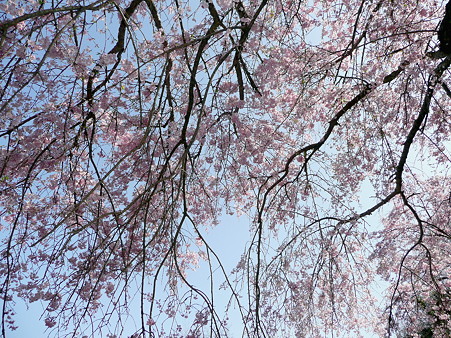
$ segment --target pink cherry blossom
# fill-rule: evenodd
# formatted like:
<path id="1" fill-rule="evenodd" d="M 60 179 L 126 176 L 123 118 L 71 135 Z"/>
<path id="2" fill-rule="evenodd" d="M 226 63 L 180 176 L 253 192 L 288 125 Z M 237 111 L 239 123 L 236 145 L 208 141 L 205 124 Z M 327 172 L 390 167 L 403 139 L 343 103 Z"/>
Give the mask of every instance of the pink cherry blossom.
<path id="1" fill-rule="evenodd" d="M 139 0 L 39 1 L 11 0 L 0 4 L 0 295 L 2 306 L 2 336 L 17 328 L 17 301 L 43 304 L 42 320 L 51 334 L 120 337 L 278 336 L 283 337 L 363 336 L 368 331 L 378 336 L 450 335 L 451 240 L 450 150 L 451 55 L 447 52 L 451 42 L 451 2 L 443 1 L 258 1 L 209 0 L 200 2 Z M 226 236 L 232 225 L 227 215 L 237 215 L 241 227 L 230 242 Z M 241 258 L 230 268 L 232 256 Z"/>

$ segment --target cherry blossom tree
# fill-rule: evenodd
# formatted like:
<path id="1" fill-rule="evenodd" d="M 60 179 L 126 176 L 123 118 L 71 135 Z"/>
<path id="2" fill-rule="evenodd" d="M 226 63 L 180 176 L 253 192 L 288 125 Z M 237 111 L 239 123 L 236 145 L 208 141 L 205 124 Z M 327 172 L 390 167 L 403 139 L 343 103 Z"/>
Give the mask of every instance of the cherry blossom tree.
<path id="1" fill-rule="evenodd" d="M 381 336 L 449 335 L 451 308 L 451 216 L 450 143 L 451 75 L 450 68 L 451 4 L 440 0 L 365 1 L 221 0 L 195 1 L 173 0 L 9 0 L 0 3 L 0 194 L 2 335 L 16 328 L 16 302 L 41 302 L 48 334 L 75 336 L 193 337 L 206 336 L 227 337 L 235 326 L 246 337 L 284 337 L 357 336 L 369 331 Z M 234 271 L 227 271 L 216 248 L 208 242 L 207 230 L 228 226 L 220 222 L 223 214 L 248 215 L 249 240 Z M 200 287 L 189 275 L 198 264 L 208 264 L 210 285 Z M 216 295 L 220 288 L 231 297 L 222 309 Z M 132 332 L 125 323 L 131 319 L 134 324 Z M 226 319 L 234 314 L 240 323 Z"/>

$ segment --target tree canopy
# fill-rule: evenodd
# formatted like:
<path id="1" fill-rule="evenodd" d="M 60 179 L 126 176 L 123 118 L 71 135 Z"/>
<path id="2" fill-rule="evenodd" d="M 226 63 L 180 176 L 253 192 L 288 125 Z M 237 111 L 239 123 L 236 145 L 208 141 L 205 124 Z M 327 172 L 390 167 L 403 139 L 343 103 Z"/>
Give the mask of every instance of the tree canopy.
<path id="1" fill-rule="evenodd" d="M 451 194 L 450 163 L 451 108 L 450 1 L 284 0 L 9 0 L 0 3 L 0 283 L 3 335 L 16 328 L 17 300 L 43 303 L 43 318 L 50 336 L 228 337 L 237 326 L 245 337 L 287 337 L 356 336 L 370 331 L 379 336 L 449 335 L 451 308 Z M 249 239 L 234 270 L 229 272 L 221 262 L 226 252 L 218 252 L 208 239 L 208 229 L 229 226 L 222 221 L 224 214 L 247 215 Z M 198 264 L 207 264 L 209 284 L 201 285 L 189 277 Z M 218 289 L 228 294 L 228 302 L 218 302 Z"/>

